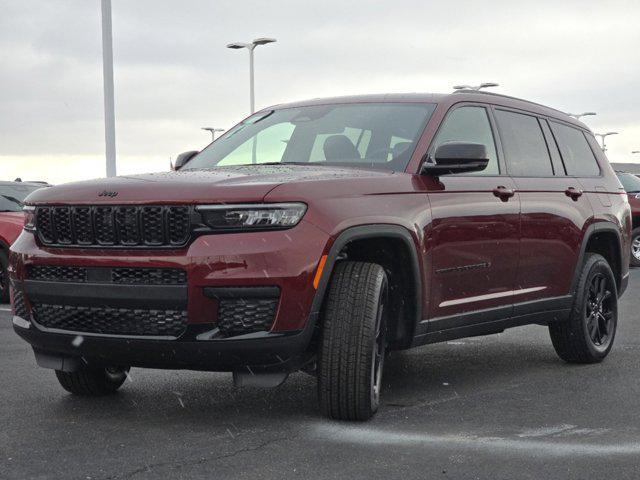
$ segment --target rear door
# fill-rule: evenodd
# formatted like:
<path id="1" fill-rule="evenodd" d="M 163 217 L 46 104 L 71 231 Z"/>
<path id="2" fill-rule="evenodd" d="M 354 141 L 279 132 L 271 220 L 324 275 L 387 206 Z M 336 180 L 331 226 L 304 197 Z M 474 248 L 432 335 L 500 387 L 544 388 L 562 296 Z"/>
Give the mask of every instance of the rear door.
<path id="1" fill-rule="evenodd" d="M 515 182 L 521 200 L 521 233 L 519 263 L 514 300 L 514 317 L 538 311 L 565 307 L 562 297 L 568 293 L 573 276 L 585 222 L 592 214 L 591 206 L 576 178 L 567 176 L 558 148 L 546 119 L 519 111 L 512 111 L 496 107 L 494 112 L 498 126 L 508 171 Z"/>
<path id="2" fill-rule="evenodd" d="M 440 144 L 451 141 L 475 142 L 486 145 L 490 156 L 489 166 L 483 171 L 466 174 L 440 176 L 428 189 L 432 215 L 432 222 L 427 234 L 426 264 L 431 266 L 431 277 L 429 315 L 429 331 L 442 330 L 508 317 L 511 313 L 512 298 L 518 262 L 519 220 L 520 205 L 513 181 L 504 173 L 489 107 L 475 104 L 463 104 L 452 108 L 443 121 L 429 149 L 430 156 Z"/>

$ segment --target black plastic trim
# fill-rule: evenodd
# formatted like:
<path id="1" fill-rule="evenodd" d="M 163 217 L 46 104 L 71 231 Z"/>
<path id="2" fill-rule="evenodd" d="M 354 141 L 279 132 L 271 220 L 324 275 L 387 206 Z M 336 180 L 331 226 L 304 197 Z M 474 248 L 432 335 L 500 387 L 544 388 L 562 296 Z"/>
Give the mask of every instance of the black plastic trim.
<path id="1" fill-rule="evenodd" d="M 552 321 L 563 319 L 567 315 L 573 303 L 573 295 L 563 296 L 525 302 L 510 305 L 424 320 L 420 322 L 414 339 L 413 346 L 471 336 L 498 333 L 507 328 L 529 324 L 546 324 Z"/>
<path id="2" fill-rule="evenodd" d="M 415 307 L 415 317 L 412 327 L 407 336 L 407 344 L 402 346 L 402 348 L 408 347 L 414 335 L 415 330 L 421 319 L 422 307 L 422 296 L 423 288 L 420 270 L 420 263 L 413 238 L 409 230 L 402 226 L 390 224 L 372 224 L 370 225 L 350 227 L 339 234 L 333 243 L 327 256 L 327 260 L 311 307 L 311 315 L 317 317 L 321 310 L 326 292 L 331 276 L 339 255 L 346 245 L 352 241 L 370 238 L 394 238 L 401 239 L 408 247 L 411 259 L 410 267 L 415 287 L 414 303 Z"/>
<path id="3" fill-rule="evenodd" d="M 24 280 L 23 287 L 28 299 L 32 303 L 42 303 L 83 306 L 92 306 L 105 304 L 113 307 L 146 308 L 152 305 L 154 309 L 184 309 L 187 305 L 187 285 L 138 285 L 116 284 L 94 283 L 67 283 L 52 281 Z"/>
<path id="4" fill-rule="evenodd" d="M 204 295 L 209 298 L 218 299 L 257 298 L 278 298 L 280 295 L 280 289 L 276 286 L 265 286 L 263 287 L 205 287 L 203 290 Z"/>
<path id="5" fill-rule="evenodd" d="M 580 249 L 570 290 L 570 294 L 575 294 L 579 279 L 586 251 L 586 248 L 590 238 L 595 234 L 603 232 L 613 232 L 617 238 L 620 255 L 620 267 L 623 271 L 625 267 L 624 258 L 624 253 L 622 247 L 621 235 L 619 229 L 616 225 L 609 222 L 598 222 L 588 226 L 583 236 L 583 240 Z M 623 276 L 619 275 L 616 279 L 619 288 L 617 292 L 620 297 L 626 288 L 624 281 Z"/>

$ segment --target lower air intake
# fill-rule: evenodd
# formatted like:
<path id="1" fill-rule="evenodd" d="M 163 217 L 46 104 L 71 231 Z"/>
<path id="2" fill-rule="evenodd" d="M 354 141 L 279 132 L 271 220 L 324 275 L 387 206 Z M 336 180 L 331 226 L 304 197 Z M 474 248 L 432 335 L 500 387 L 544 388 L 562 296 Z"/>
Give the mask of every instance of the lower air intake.
<path id="1" fill-rule="evenodd" d="M 187 311 L 131 309 L 110 307 L 93 307 L 45 304 L 41 303 L 33 305 L 32 311 L 36 322 L 40 325 L 47 328 L 80 333 L 143 336 L 163 336 L 178 337 L 186 330 Z"/>

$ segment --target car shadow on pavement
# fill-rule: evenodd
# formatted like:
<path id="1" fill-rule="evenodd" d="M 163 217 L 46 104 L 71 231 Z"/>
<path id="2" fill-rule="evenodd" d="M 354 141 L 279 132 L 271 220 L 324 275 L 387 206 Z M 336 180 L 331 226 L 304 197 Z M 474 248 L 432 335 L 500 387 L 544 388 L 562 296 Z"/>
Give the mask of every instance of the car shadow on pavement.
<path id="1" fill-rule="evenodd" d="M 281 421 L 321 418 L 316 397 L 316 382 L 312 376 L 302 373 L 293 374 L 282 386 L 273 389 L 233 388 L 230 374 L 198 372 L 132 369 L 130 378 L 116 395 L 91 399 L 72 396 L 61 391 L 51 404 L 52 414 L 70 421 L 86 415 L 95 420 L 111 421 L 116 416 L 121 421 L 154 424 L 160 420 L 163 424 L 183 425 L 191 423 L 215 425 L 247 421 L 257 418 Z M 552 369 L 567 373 L 564 365 L 555 355 L 550 345 L 530 344 L 523 346 L 513 342 L 500 342 L 493 338 L 428 346 L 406 352 L 392 352 L 386 361 L 382 402 L 382 412 L 386 407 L 403 406 L 438 400 L 454 391 L 460 396 L 493 387 L 501 388 L 548 373 Z"/>

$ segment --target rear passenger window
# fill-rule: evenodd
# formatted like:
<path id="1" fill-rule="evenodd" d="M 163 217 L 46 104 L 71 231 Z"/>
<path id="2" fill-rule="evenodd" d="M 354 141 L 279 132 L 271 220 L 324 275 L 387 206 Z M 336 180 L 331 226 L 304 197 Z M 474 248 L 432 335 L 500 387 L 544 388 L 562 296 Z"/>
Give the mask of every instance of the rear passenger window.
<path id="1" fill-rule="evenodd" d="M 501 110 L 496 110 L 496 115 L 500 130 L 506 160 L 510 174 L 516 176 L 553 176 L 553 170 L 547 145 L 537 117 Z"/>
<path id="2" fill-rule="evenodd" d="M 580 130 L 575 128 L 553 122 L 550 122 L 552 130 L 558 144 L 560 151 L 568 175 L 575 176 L 597 176 L 601 173 L 593 152 L 590 147 L 584 133 Z"/>
<path id="3" fill-rule="evenodd" d="M 499 170 L 495 143 L 490 122 L 485 108 L 481 107 L 461 107 L 454 110 L 448 115 L 438 133 L 434 143 L 433 152 L 440 145 L 447 142 L 455 141 L 477 143 L 484 144 L 487 148 L 489 159 L 487 167 L 482 171 L 470 173 L 466 173 L 463 175 L 499 175 Z"/>

